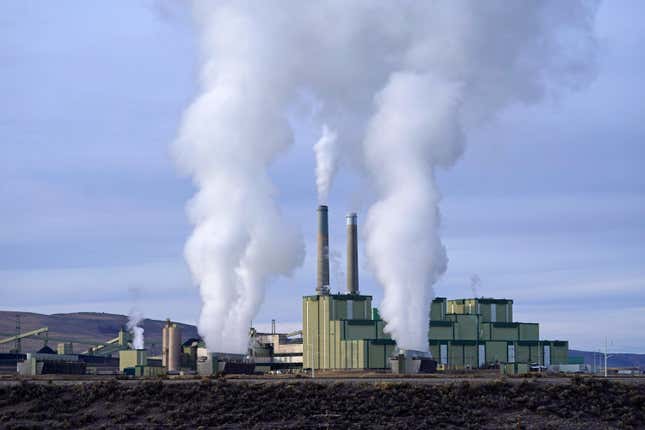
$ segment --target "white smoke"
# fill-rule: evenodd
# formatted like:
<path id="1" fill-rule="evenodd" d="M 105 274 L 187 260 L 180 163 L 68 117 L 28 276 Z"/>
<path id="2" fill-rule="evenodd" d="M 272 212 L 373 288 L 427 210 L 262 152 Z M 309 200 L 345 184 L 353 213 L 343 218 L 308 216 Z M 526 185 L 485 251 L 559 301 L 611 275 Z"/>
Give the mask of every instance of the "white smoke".
<path id="1" fill-rule="evenodd" d="M 268 168 L 276 157 L 290 145 L 292 137 L 285 113 L 285 98 L 277 73 L 279 60 L 264 51 L 268 40 L 252 18 L 226 3 L 196 2 L 195 15 L 202 31 L 203 63 L 201 78 L 201 92 L 185 114 L 174 150 L 178 163 L 191 174 L 199 190 L 188 206 L 188 214 L 195 227 L 185 249 L 186 258 L 195 280 L 199 284 L 203 306 L 198 325 L 199 331 L 211 351 L 245 352 L 247 348 L 248 328 L 262 301 L 265 284 L 276 275 L 287 275 L 303 261 L 303 241 L 297 230 L 284 220 L 274 199 L 276 193 L 268 174 Z"/>
<path id="2" fill-rule="evenodd" d="M 326 204 L 332 179 L 336 171 L 338 158 L 337 139 L 337 134 L 333 131 L 325 124 L 322 129 L 322 134 L 320 138 L 314 146 L 314 150 L 316 155 L 316 180 L 319 203 Z"/>
<path id="3" fill-rule="evenodd" d="M 438 168 L 452 166 L 462 154 L 467 131 L 484 120 L 492 118 L 506 106 L 519 102 L 530 103 L 539 101 L 546 92 L 555 92 L 564 86 L 575 88 L 588 78 L 594 45 L 592 27 L 595 5 L 590 2 L 528 2 L 513 5 L 506 2 L 453 2 L 425 3 L 415 16 L 425 22 L 408 46 L 406 60 L 400 69 L 395 69 L 375 100 L 375 112 L 368 125 L 364 146 L 367 168 L 377 188 L 378 200 L 369 210 L 367 222 L 367 256 L 385 290 L 381 314 L 387 322 L 386 330 L 392 334 L 400 348 L 428 350 L 427 329 L 433 283 L 446 271 L 448 260 L 439 236 L 439 194 L 436 178 Z"/>
<path id="4" fill-rule="evenodd" d="M 404 349 L 427 350 L 427 325 L 431 295 L 430 286 L 445 272 L 447 263 L 446 251 L 439 238 L 439 196 L 434 177 L 436 165 L 452 163 L 461 153 L 463 138 L 457 123 L 456 111 L 459 105 L 458 86 L 445 83 L 441 85 L 433 76 L 410 73 L 395 73 L 377 99 L 377 111 L 369 124 L 365 142 L 368 168 L 377 173 L 375 179 L 380 198 L 370 209 L 366 223 L 367 235 L 367 254 L 371 261 L 377 278 L 386 289 L 381 309 L 383 317 L 398 346 Z"/>
<path id="5" fill-rule="evenodd" d="M 144 319 L 142 313 L 136 309 L 132 309 L 130 312 L 128 321 L 127 326 L 128 331 L 132 333 L 133 337 L 132 342 L 134 349 L 144 349 L 144 329 L 140 325 Z"/>
<path id="6" fill-rule="evenodd" d="M 354 157 L 348 165 L 361 166 L 377 192 L 366 221 L 367 257 L 384 291 L 382 315 L 400 348 L 426 350 L 432 284 L 446 271 L 447 257 L 439 236 L 439 193 L 436 181 L 438 169 L 452 166 L 462 154 L 468 131 L 515 103 L 537 103 L 547 95 L 558 95 L 563 88 L 575 89 L 588 82 L 595 49 L 593 23 L 597 4 L 592 1 L 535 0 L 522 2 L 449 0 L 384 2 L 331 0 L 320 2 L 286 1 L 277 2 L 195 1 L 194 14 L 202 34 L 201 94 L 187 111 L 175 148 L 179 162 L 192 174 L 199 191 L 188 208 L 195 229 L 186 247 L 187 260 L 200 287 L 204 303 L 199 328 L 209 347 L 241 352 L 246 342 L 246 330 L 262 299 L 263 285 L 273 276 L 287 274 L 302 261 L 302 243 L 297 233 L 284 222 L 274 200 L 275 192 L 266 170 L 292 141 L 286 111 L 305 94 L 316 101 L 316 118 L 324 132 L 316 147 L 318 199 L 326 200 L 340 157 Z"/>

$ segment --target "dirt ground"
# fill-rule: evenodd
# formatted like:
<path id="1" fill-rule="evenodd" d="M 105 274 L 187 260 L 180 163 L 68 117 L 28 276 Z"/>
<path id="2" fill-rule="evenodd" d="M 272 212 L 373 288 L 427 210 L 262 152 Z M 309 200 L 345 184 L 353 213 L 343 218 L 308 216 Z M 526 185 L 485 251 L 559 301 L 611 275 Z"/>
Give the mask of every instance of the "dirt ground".
<path id="1" fill-rule="evenodd" d="M 645 384 L 630 384 L 590 378 L 574 378 L 570 382 L 554 384 L 544 381 L 485 381 L 474 383 L 466 381 L 438 384 L 424 384 L 396 381 L 303 383 L 287 380 L 277 383 L 235 381 L 224 379 L 195 381 L 191 383 L 169 383 L 165 381 L 125 383 L 115 380 L 77 384 L 59 384 L 40 381 L 0 385 L 0 428 L 225 428 L 229 429 L 326 428 L 361 428 L 370 429 L 403 428 L 563 429 L 645 428 Z"/>

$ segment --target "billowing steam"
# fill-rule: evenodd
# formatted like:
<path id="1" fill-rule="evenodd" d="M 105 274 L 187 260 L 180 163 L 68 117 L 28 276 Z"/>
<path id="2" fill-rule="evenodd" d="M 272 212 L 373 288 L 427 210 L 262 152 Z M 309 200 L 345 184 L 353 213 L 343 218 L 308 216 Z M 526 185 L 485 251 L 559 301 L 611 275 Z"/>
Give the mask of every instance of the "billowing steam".
<path id="1" fill-rule="evenodd" d="M 380 199 L 369 211 L 366 224 L 367 234 L 367 252 L 379 280 L 386 289 L 381 309 L 383 317 L 398 346 L 404 349 L 428 350 L 427 329 L 431 285 L 445 272 L 447 263 L 446 251 L 439 238 L 439 196 L 434 177 L 434 167 L 452 163 L 460 155 L 463 141 L 456 114 L 459 104 L 459 88 L 456 84 L 439 83 L 434 76 L 411 73 L 398 73 L 393 75 L 377 98 L 377 111 L 369 124 L 365 142 L 368 168 L 373 171 Z"/>
<path id="2" fill-rule="evenodd" d="M 312 98 L 322 135 L 316 146 L 318 200 L 325 201 L 340 157 L 353 157 L 349 165 L 362 167 L 377 194 L 366 220 L 366 255 L 384 291 L 381 313 L 400 348 L 426 350 L 429 308 L 433 284 L 446 271 L 447 257 L 439 236 L 439 192 L 436 180 L 438 169 L 452 166 L 461 156 L 468 131 L 514 103 L 534 103 L 565 88 L 577 88 L 589 79 L 595 47 L 593 24 L 597 4 L 592 1 L 410 1 L 388 2 L 331 0 L 320 2 L 288 1 L 279 2 L 195 1 L 195 16 L 201 31 L 202 50 L 201 93 L 185 115 L 175 149 L 179 162 L 192 174 L 199 191 L 188 208 L 195 229 L 186 247 L 186 256 L 204 301 L 199 327 L 210 349 L 244 350 L 247 327 L 258 308 L 266 281 L 277 275 L 286 275 L 303 260 L 301 238 L 284 221 L 274 201 L 275 193 L 266 169 L 292 142 L 286 114 L 298 100 Z"/>
<path id="3" fill-rule="evenodd" d="M 129 315 L 127 326 L 128 331 L 132 333 L 132 345 L 134 349 L 144 349 L 144 329 L 140 325 L 143 320 L 143 316 L 141 312 L 135 309 L 132 309 Z"/>
<path id="4" fill-rule="evenodd" d="M 246 352 L 248 328 L 262 301 L 265 283 L 277 275 L 287 275 L 302 262 L 304 255 L 303 241 L 298 231 L 284 220 L 274 199 L 276 193 L 268 173 L 268 168 L 277 156 L 291 144 L 292 136 L 285 113 L 286 99 L 283 82 L 278 74 L 282 60 L 266 51 L 271 42 L 255 19 L 227 2 L 196 2 L 195 15 L 202 31 L 203 64 L 201 76 L 201 93 L 186 112 L 174 150 L 178 163 L 190 173 L 199 190 L 188 206 L 188 214 L 195 227 L 185 247 L 185 255 L 195 280 L 199 284 L 203 305 L 198 327 L 210 351 Z"/>
<path id="5" fill-rule="evenodd" d="M 438 168 L 452 166 L 462 154 L 468 130 L 483 120 L 490 119 L 509 104 L 538 102 L 548 90 L 554 92 L 565 86 L 576 87 L 585 80 L 590 69 L 594 44 L 592 29 L 595 6 L 592 2 L 559 2 L 538 1 L 512 5 L 507 2 L 451 2 L 424 3 L 411 21 L 419 20 L 407 45 L 405 59 L 391 74 L 375 100 L 375 112 L 369 122 L 364 143 L 366 166 L 376 186 L 379 200 L 369 209 L 367 224 L 367 255 L 385 291 L 381 314 L 388 323 L 386 328 L 404 349 L 428 350 L 427 332 L 432 286 L 447 268 L 447 255 L 439 236 L 439 193 L 436 180 Z"/>
<path id="6" fill-rule="evenodd" d="M 314 150 L 316 155 L 316 181 L 319 201 L 322 205 L 327 203 L 328 195 L 332 179 L 335 173 L 337 166 L 338 155 L 337 151 L 337 134 L 334 132 L 325 124 L 322 129 L 322 134 L 320 138 L 314 146 Z"/>

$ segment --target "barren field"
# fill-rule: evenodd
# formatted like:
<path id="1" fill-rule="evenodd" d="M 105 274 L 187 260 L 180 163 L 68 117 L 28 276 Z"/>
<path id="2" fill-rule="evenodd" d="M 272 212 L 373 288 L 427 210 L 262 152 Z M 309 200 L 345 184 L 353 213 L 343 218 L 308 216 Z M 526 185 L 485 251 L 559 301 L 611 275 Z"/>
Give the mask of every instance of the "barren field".
<path id="1" fill-rule="evenodd" d="M 301 383 L 288 380 L 278 383 L 234 381 L 225 379 L 200 381 L 191 383 L 154 382 L 124 383 L 115 380 L 77 384 L 65 384 L 24 382 L 0 385 L 0 428 L 227 428 L 231 429 L 262 428 L 485 428 L 575 429 L 645 428 L 645 385 L 637 383 L 628 384 L 589 378 L 574 378 L 571 382 L 561 381 L 557 384 L 544 381 L 515 380 L 511 382 L 505 381 L 458 382 L 438 384 L 384 381 L 380 382 L 351 382 Z"/>

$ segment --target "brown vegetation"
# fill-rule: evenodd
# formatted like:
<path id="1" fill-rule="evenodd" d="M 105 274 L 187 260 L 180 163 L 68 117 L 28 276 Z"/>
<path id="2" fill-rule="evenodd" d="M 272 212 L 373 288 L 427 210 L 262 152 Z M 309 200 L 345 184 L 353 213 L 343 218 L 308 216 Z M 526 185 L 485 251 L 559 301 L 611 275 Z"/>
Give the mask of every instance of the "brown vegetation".
<path id="1" fill-rule="evenodd" d="M 0 388 L 0 428 L 115 428 L 213 428 L 431 428 L 578 428 L 587 430 L 598 428 L 645 428 L 645 384 L 624 384 L 599 380 L 576 378 L 572 383 L 555 385 L 532 382 L 513 384 L 501 381 L 477 384 L 464 383 L 439 385 L 388 383 L 367 384 L 329 383 L 232 383 L 222 379 L 178 384 L 151 382 L 125 384 L 114 381 L 73 385 L 52 385 L 28 383 Z"/>

